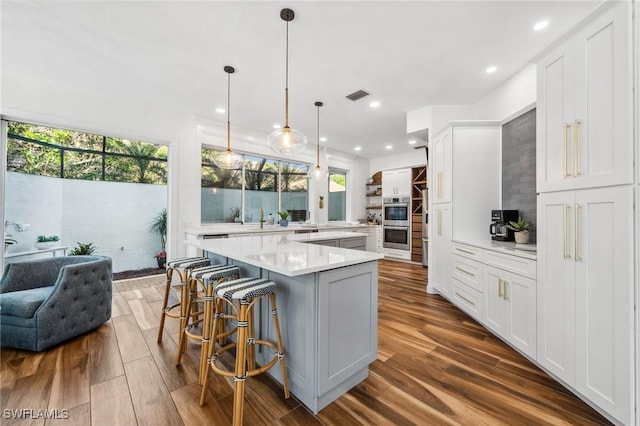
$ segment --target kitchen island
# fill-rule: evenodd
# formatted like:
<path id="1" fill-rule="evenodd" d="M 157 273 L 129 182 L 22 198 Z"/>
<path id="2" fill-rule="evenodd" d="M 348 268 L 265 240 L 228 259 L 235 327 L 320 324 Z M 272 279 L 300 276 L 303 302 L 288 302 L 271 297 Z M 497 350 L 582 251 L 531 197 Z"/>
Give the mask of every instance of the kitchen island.
<path id="1" fill-rule="evenodd" d="M 377 358 L 377 322 L 378 260 L 384 258 L 382 254 L 320 244 L 313 244 L 314 240 L 325 242 L 331 240 L 339 241 L 363 237 L 357 233 L 343 232 L 331 232 L 321 236 L 315 234 L 250 236 L 224 239 L 208 239 L 187 240 L 185 244 L 202 251 L 216 263 L 234 264 L 240 268 L 241 276 L 262 277 L 274 281 L 277 286 L 277 303 L 285 349 L 290 390 L 303 404 L 316 413 L 368 377 L 368 366 Z M 275 342 L 271 313 L 265 299 L 255 312 L 257 337 Z M 258 347 L 257 361 L 263 363 L 273 357 L 266 348 Z M 279 369 L 272 369 L 268 372 L 277 380 L 282 382 Z"/>

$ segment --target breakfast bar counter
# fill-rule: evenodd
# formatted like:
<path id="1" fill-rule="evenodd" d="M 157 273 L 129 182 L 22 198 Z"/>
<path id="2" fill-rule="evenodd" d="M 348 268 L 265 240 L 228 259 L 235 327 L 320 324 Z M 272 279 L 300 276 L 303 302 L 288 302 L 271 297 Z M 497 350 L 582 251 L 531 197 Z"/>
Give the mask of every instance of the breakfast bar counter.
<path id="1" fill-rule="evenodd" d="M 382 254 L 339 247 L 339 242 L 363 237 L 357 233 L 345 232 L 328 232 L 319 234 L 277 235 L 250 236 L 224 239 L 187 240 L 186 244 L 202 251 L 216 263 L 234 264 L 240 268 L 241 276 L 266 278 L 276 283 L 278 313 L 283 334 L 290 390 L 303 404 L 316 413 L 368 377 L 368 366 L 377 358 L 377 328 L 378 260 L 383 258 Z M 255 312 L 257 338 L 276 341 L 270 311 L 266 303 L 258 306 Z M 267 349 L 258 346 L 257 361 L 262 363 L 272 359 Z M 282 383 L 279 369 L 271 369 L 268 373 Z M 328 241 L 337 241 L 336 246 L 320 245 Z"/>

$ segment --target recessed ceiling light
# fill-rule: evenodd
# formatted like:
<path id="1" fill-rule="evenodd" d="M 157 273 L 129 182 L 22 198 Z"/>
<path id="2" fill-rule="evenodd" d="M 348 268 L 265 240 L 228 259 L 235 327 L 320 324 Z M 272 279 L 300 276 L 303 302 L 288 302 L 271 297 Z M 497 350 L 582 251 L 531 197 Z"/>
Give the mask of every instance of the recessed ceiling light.
<path id="1" fill-rule="evenodd" d="M 545 20 L 539 22 L 534 25 L 534 30 L 536 31 L 540 31 L 546 28 L 549 24 L 549 22 Z"/>
<path id="2" fill-rule="evenodd" d="M 411 145 L 415 145 L 416 144 L 416 140 L 410 140 L 407 142 Z"/>
<path id="3" fill-rule="evenodd" d="M 391 145 L 386 145 L 385 148 L 386 150 L 390 150 L 394 147 Z"/>
<path id="4" fill-rule="evenodd" d="M 369 106 L 372 108 L 378 108 L 380 106 L 380 102 L 378 101 L 374 101 L 370 102 Z"/>
<path id="5" fill-rule="evenodd" d="M 493 66 L 491 66 L 486 69 L 486 73 L 491 74 L 496 72 L 497 71 L 497 67 Z"/>
<path id="6" fill-rule="evenodd" d="M 356 151 L 360 151 L 363 149 L 359 146 L 357 146 L 353 149 Z"/>
<path id="7" fill-rule="evenodd" d="M 226 112 L 227 111 L 223 108 L 216 108 L 216 112 L 222 114 Z"/>
<path id="8" fill-rule="evenodd" d="M 275 129 L 280 129 L 281 127 L 281 125 L 279 124 L 274 124 L 271 126 Z"/>
<path id="9" fill-rule="evenodd" d="M 326 142 L 327 141 L 327 137 L 321 137 L 318 139 L 322 142 Z"/>

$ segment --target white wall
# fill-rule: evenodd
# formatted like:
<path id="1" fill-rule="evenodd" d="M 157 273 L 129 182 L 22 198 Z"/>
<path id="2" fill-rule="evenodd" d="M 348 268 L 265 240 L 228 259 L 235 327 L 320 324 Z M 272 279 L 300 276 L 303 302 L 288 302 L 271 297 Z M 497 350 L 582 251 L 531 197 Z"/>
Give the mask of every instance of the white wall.
<path id="1" fill-rule="evenodd" d="M 383 170 L 388 170 L 402 168 L 424 166 L 426 163 L 426 153 L 423 147 L 409 152 L 388 156 L 381 158 L 374 158 L 369 161 L 369 176 L 371 176 L 377 172 Z"/>
<path id="2" fill-rule="evenodd" d="M 529 64 L 513 76 L 474 105 L 474 118 L 481 120 L 503 120 L 535 103 L 537 98 L 536 93 L 537 88 L 536 69 L 536 64 Z"/>
<path id="3" fill-rule="evenodd" d="M 161 248 L 160 237 L 147 231 L 148 224 L 167 204 L 166 186 L 144 184 L 63 179 L 7 172 L 6 191 L 6 215 L 9 220 L 32 225 L 24 232 L 15 232 L 14 227 L 8 231 L 18 240 L 18 244 L 9 247 L 8 253 L 32 250 L 38 235 L 58 235 L 61 239 L 61 245 L 76 246 L 78 242 L 95 244 L 98 254 L 112 257 L 114 272 L 158 266 L 154 256 Z"/>

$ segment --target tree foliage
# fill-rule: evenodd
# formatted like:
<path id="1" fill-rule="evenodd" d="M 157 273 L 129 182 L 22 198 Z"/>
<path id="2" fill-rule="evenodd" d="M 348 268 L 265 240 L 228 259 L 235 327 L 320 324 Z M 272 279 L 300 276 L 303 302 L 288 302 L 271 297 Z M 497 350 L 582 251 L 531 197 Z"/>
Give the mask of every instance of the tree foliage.
<path id="1" fill-rule="evenodd" d="M 16 122 L 8 122 L 7 170 L 22 173 L 57 177 L 61 177 L 61 167 L 63 178 L 94 180 L 103 180 L 103 165 L 104 167 L 104 180 L 111 181 L 159 184 L 167 184 L 167 147 L 142 142 L 87 133 Z M 34 141 L 41 142 L 49 145 L 26 141 L 13 135 Z"/>

